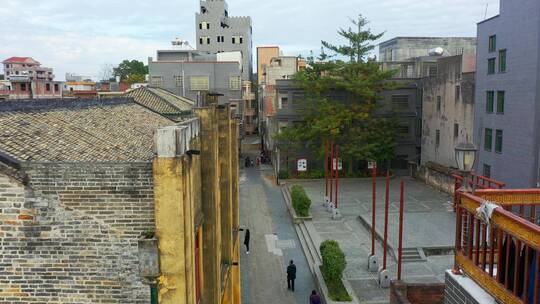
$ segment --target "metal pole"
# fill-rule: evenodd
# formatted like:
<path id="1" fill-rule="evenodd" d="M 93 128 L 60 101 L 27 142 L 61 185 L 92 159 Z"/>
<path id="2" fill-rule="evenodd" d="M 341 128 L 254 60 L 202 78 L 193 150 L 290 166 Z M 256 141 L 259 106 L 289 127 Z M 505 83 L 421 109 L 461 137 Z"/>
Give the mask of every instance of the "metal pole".
<path id="1" fill-rule="evenodd" d="M 383 259 L 383 270 L 386 270 L 387 262 L 387 251 L 388 231 L 388 222 L 389 202 L 389 171 L 387 171 L 386 176 L 386 187 L 385 208 L 385 216 L 384 214 L 385 221 L 384 226 L 384 230 Z"/>
<path id="2" fill-rule="evenodd" d="M 326 190 L 325 195 L 327 199 L 328 197 L 328 141 L 325 141 L 325 178 Z"/>
<path id="3" fill-rule="evenodd" d="M 339 178 L 339 145 L 336 145 L 336 166 L 335 175 L 336 179 L 335 194 L 335 207 L 337 210 L 338 206 L 338 196 Z"/>
<path id="4" fill-rule="evenodd" d="M 330 165 L 329 178 L 330 188 L 329 195 L 329 199 L 330 203 L 332 201 L 333 191 L 333 168 L 334 150 L 334 146 L 333 142 L 330 142 Z"/>
<path id="5" fill-rule="evenodd" d="M 403 233 L 404 211 L 404 183 L 405 182 L 401 181 L 400 186 L 400 203 L 399 224 L 399 235 L 398 256 L 398 266 L 397 279 L 401 281 L 402 261 L 402 251 Z"/>
<path id="6" fill-rule="evenodd" d="M 371 232 L 372 244 L 372 248 L 371 255 L 374 256 L 375 254 L 375 246 L 376 232 L 375 228 L 376 222 L 376 172 L 377 170 L 375 165 L 372 170 L 372 225 Z"/>

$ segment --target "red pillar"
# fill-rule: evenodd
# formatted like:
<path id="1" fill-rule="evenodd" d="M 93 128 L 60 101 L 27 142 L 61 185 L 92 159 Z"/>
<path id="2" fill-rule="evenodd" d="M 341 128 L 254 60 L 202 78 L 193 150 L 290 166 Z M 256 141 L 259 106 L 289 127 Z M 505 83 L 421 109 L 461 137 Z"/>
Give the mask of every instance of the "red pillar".
<path id="1" fill-rule="evenodd" d="M 385 208 L 385 213 L 384 217 L 385 221 L 384 225 L 384 229 L 383 258 L 383 270 L 386 270 L 387 262 L 387 252 L 388 232 L 388 223 L 389 203 L 389 171 L 387 171 L 386 176 L 386 187 Z"/>
<path id="2" fill-rule="evenodd" d="M 333 195 L 333 168 L 334 150 L 334 146 L 333 142 L 330 142 L 330 162 L 329 179 L 330 187 L 329 196 L 329 200 L 332 201 Z"/>
<path id="3" fill-rule="evenodd" d="M 328 197 L 328 161 L 328 141 L 325 141 L 325 176 L 326 191 L 325 193 L 327 199 Z"/>
<path id="4" fill-rule="evenodd" d="M 335 175 L 336 179 L 335 192 L 335 208 L 338 208 L 338 196 L 339 178 L 339 145 L 336 145 L 336 166 Z"/>
<path id="5" fill-rule="evenodd" d="M 372 171 L 372 227 L 371 231 L 372 245 L 372 250 L 371 255 L 374 256 L 375 254 L 375 248 L 376 232 L 375 228 L 376 222 L 376 175 L 377 169 L 375 165 Z"/>
<path id="6" fill-rule="evenodd" d="M 397 279 L 401 281 L 402 261 L 402 254 L 403 246 L 402 248 L 403 236 L 403 232 L 404 210 L 404 183 L 405 182 L 401 181 L 400 186 L 400 203 L 399 224 L 399 234 L 398 255 L 398 262 Z"/>

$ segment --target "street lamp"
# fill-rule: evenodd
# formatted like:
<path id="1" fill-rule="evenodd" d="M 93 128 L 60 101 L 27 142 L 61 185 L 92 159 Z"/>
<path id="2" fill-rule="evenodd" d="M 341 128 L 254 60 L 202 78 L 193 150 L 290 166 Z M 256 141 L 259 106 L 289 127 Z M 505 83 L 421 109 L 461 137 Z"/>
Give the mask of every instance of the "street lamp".
<path id="1" fill-rule="evenodd" d="M 475 158 L 477 149 L 475 145 L 471 143 L 467 142 L 462 142 L 455 147 L 455 152 L 456 162 L 459 169 L 463 176 L 463 180 L 462 191 L 469 191 L 468 178 L 474 166 L 475 162 Z"/>

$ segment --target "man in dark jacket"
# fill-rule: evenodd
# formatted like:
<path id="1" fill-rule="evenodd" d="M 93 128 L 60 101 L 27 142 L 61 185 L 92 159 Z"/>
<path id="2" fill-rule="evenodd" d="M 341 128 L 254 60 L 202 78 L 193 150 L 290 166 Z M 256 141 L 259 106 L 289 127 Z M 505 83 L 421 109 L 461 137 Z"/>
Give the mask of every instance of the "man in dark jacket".
<path id="1" fill-rule="evenodd" d="M 293 261 L 294 260 L 291 260 L 289 265 L 287 268 L 287 281 L 288 289 L 292 290 L 294 293 L 294 283 L 296 276 L 296 266 Z"/>

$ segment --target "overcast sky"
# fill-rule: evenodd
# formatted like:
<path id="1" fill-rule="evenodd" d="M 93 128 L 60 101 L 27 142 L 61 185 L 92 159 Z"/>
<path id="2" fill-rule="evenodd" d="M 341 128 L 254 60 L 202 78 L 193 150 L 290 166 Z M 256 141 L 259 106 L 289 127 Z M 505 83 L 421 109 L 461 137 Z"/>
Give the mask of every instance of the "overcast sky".
<path id="1" fill-rule="evenodd" d="M 58 80 L 64 80 L 64 73 L 71 72 L 91 76 L 97 79 L 104 64 L 117 64 L 124 59 L 137 59 L 146 62 L 149 56 L 155 57 L 156 49 L 168 49 L 174 36 L 189 40 L 194 46 L 195 34 L 195 13 L 198 9 L 199 0 L 98 0 L 84 1 L 62 0 L 1 0 L 0 11 L 0 58 L 5 59 L 12 56 L 29 56 L 39 61 L 45 66 L 54 68 Z M 476 36 L 476 23 L 499 12 L 499 0 L 338 0 L 334 1 L 312 0 L 229 0 L 229 13 L 233 16 L 251 16 L 253 23 L 254 47 L 265 45 L 279 45 L 287 55 L 308 54 L 310 50 L 319 51 L 321 40 L 339 41 L 336 32 L 338 27 L 349 27 L 348 19 L 362 14 L 371 21 L 370 26 L 375 32 L 386 31 L 381 41 L 387 40 L 397 36 Z"/>

